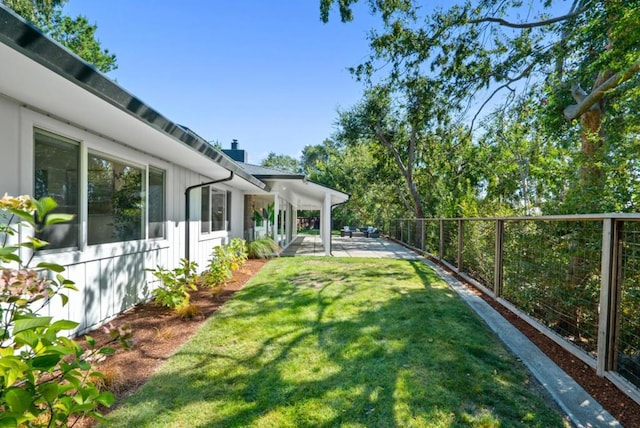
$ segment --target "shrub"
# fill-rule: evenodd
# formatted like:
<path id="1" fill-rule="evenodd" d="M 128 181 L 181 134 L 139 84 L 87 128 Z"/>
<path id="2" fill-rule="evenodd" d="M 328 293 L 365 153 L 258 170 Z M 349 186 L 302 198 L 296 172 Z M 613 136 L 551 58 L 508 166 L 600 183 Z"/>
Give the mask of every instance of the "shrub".
<path id="1" fill-rule="evenodd" d="M 248 257 L 252 259 L 261 259 L 273 257 L 278 255 L 280 248 L 273 239 L 266 237 L 253 241 L 248 244 Z"/>
<path id="2" fill-rule="evenodd" d="M 214 247 L 212 256 L 210 260 L 206 271 L 201 276 L 202 284 L 207 287 L 216 289 L 217 291 L 221 291 L 222 287 L 232 276 L 232 272 L 238 269 L 242 264 L 246 262 L 248 256 L 245 240 L 234 237 L 228 245 L 223 245 Z"/>
<path id="3" fill-rule="evenodd" d="M 52 212 L 58 206 L 53 199 L 46 197 L 40 200 L 32 199 L 28 196 L 12 197 L 5 195 L 0 201 L 0 302 L 0 426 L 55 426 L 66 425 L 71 417 L 87 416 L 97 419 L 103 419 L 98 410 L 99 406 L 109 406 L 115 401 L 111 392 L 101 392 L 95 380 L 105 378 L 100 372 L 92 371 L 90 361 L 98 355 L 108 355 L 114 352 L 111 348 L 97 349 L 92 337 L 86 336 L 90 349 L 85 351 L 75 340 L 61 334 L 77 328 L 78 323 L 66 320 L 55 320 L 51 317 L 38 314 L 53 297 L 60 296 L 63 305 L 67 304 L 68 298 L 61 290 L 76 290 L 74 283 L 62 276 L 63 266 L 50 263 L 40 263 L 34 268 L 29 267 L 35 251 L 45 246 L 46 242 L 35 237 L 46 228 L 53 224 L 69 221 L 73 216 Z M 36 232 L 25 242 L 20 242 L 17 226 L 26 227 Z M 19 248 L 26 248 L 32 251 L 31 258 L 25 263 L 20 256 Z M 122 338 L 122 330 L 115 330 L 112 337 L 116 339 Z"/>
<path id="4" fill-rule="evenodd" d="M 232 268 L 232 270 L 235 270 L 244 264 L 248 258 L 248 251 L 245 239 L 235 238 L 230 241 L 228 247 L 230 252 L 237 266 L 236 268 Z"/>
<path id="5" fill-rule="evenodd" d="M 183 258 L 180 261 L 180 266 L 172 270 L 168 270 L 161 266 L 152 271 L 153 275 L 160 280 L 161 284 L 153 290 L 154 300 L 157 304 L 174 309 L 189 302 L 189 291 L 197 289 L 196 283 L 197 279 L 196 269 L 198 264 Z"/>

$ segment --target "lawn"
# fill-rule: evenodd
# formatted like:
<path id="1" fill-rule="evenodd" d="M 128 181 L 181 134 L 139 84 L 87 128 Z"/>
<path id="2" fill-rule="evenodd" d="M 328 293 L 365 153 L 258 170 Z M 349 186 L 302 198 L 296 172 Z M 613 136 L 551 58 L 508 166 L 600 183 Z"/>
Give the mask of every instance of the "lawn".
<path id="1" fill-rule="evenodd" d="M 108 426 L 219 427 L 510 427 L 514 426 L 563 427 L 563 418 L 530 387 L 530 376 L 516 357 L 508 352 L 436 274 L 421 262 L 385 259 L 321 258 L 298 257 L 276 259 L 269 263 L 239 292 L 135 394 L 109 416 Z"/>

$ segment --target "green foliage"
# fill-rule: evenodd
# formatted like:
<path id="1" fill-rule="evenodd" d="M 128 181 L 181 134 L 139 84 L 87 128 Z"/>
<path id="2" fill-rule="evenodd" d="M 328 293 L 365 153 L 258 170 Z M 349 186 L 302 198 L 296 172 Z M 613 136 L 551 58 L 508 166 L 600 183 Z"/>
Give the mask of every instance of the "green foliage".
<path id="1" fill-rule="evenodd" d="M 248 257 L 252 259 L 261 259 L 270 258 L 278 255 L 279 250 L 279 246 L 277 244 L 272 238 L 265 237 L 248 243 L 247 247 L 248 251 Z"/>
<path id="2" fill-rule="evenodd" d="M 351 21 L 356 3 L 364 4 L 382 18 L 382 25 L 370 34 L 370 59 L 352 68 L 354 75 L 369 85 L 360 105 L 340 115 L 340 142 L 378 145 L 385 150 L 372 149 L 373 154 L 391 175 L 379 174 L 379 178 L 389 184 L 403 180 L 408 185 L 396 190 L 402 198 L 407 215 L 418 213 L 439 216 L 472 213 L 576 213 L 638 210 L 640 151 L 638 143 L 640 116 L 640 48 L 637 42 L 640 29 L 639 0 L 588 1 L 582 0 L 562 5 L 547 1 L 491 0 L 439 8 L 406 0 L 380 1 L 320 0 L 322 20 L 328 20 L 332 6 L 337 5 L 342 21 Z M 475 129 L 480 115 L 488 112 L 490 107 L 495 110 L 472 136 L 481 138 L 459 152 L 434 147 L 460 140 L 451 123 L 467 122 Z M 446 167 L 444 176 L 437 168 Z"/>
<path id="3" fill-rule="evenodd" d="M 189 303 L 189 291 L 196 290 L 197 273 L 196 275 L 197 264 L 184 258 L 180 260 L 180 265 L 172 270 L 167 269 L 159 266 L 151 273 L 160 280 L 160 285 L 152 291 L 156 303 L 169 308 L 175 308 Z"/>
<path id="4" fill-rule="evenodd" d="M 63 290 L 76 290 L 74 283 L 62 276 L 63 266 L 51 263 L 41 263 L 35 268 L 29 267 L 30 260 L 24 264 L 19 251 L 22 247 L 33 253 L 48 243 L 30 236 L 26 242 L 13 242 L 18 239 L 17 226 L 28 228 L 38 233 L 50 225 L 70 220 L 70 216 L 51 212 L 58 206 L 49 196 L 36 201 L 27 196 L 11 197 L 6 195 L 0 201 L 0 232 L 3 236 L 0 252 L 0 426 L 7 427 L 27 426 L 38 427 L 66 425 L 72 416 L 87 416 L 102 420 L 98 406 L 110 406 L 115 400 L 110 392 L 101 392 L 94 381 L 102 376 L 91 369 L 90 359 L 97 354 L 108 355 L 114 352 L 109 348 L 96 349 L 94 340 L 87 336 L 90 349 L 85 351 L 76 341 L 61 335 L 76 328 L 78 323 L 40 315 L 39 311 L 54 297 L 60 296 L 63 307 L 69 301 Z M 127 332 L 113 329 L 113 340 L 130 338 Z"/>
<path id="5" fill-rule="evenodd" d="M 273 168 L 280 171 L 297 174 L 300 173 L 300 162 L 296 159 L 290 156 L 286 155 L 279 155 L 273 152 L 270 152 L 267 157 L 261 162 L 261 166 L 266 167 Z"/>
<path id="6" fill-rule="evenodd" d="M 212 256 L 210 260 L 206 271 L 201 275 L 201 279 L 204 286 L 211 288 L 218 288 L 224 285 L 232 276 L 232 272 L 236 270 L 245 263 L 248 257 L 246 243 L 243 239 L 235 238 L 227 245 L 223 245 L 214 247 Z"/>
<path id="7" fill-rule="evenodd" d="M 46 34 L 94 66 L 104 73 L 117 69 L 116 57 L 106 49 L 103 50 L 95 34 L 98 26 L 90 24 L 87 18 L 83 16 L 72 18 L 62 14 L 62 9 L 68 0 L 2 0 L 2 3 L 12 9 L 32 24 L 39 28 Z"/>

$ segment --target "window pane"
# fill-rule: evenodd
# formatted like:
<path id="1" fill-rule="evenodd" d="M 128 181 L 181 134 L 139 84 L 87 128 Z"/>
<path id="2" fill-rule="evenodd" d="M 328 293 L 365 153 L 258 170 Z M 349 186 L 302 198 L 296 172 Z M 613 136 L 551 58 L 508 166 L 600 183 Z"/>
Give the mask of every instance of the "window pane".
<path id="1" fill-rule="evenodd" d="M 225 210 L 226 202 L 226 192 L 212 189 L 211 202 L 212 231 L 222 231 L 226 230 L 226 214 Z"/>
<path id="2" fill-rule="evenodd" d="M 207 233 L 211 231 L 210 216 L 210 205 L 209 188 L 210 187 L 206 186 L 201 188 L 201 233 Z"/>
<path id="3" fill-rule="evenodd" d="M 149 238 L 165 238 L 165 233 L 165 172 L 162 170 L 154 168 L 149 168 L 149 181 L 148 204 Z"/>
<path id="4" fill-rule="evenodd" d="M 88 158 L 88 241 L 89 245 L 104 243 L 144 239 L 144 191 L 143 170 L 136 167 L 90 154 Z"/>
<path id="5" fill-rule="evenodd" d="M 79 145 L 44 131 L 34 130 L 34 197 L 38 199 L 47 196 L 51 197 L 59 204 L 54 212 L 75 215 L 72 221 L 51 226 L 36 236 L 50 243 L 43 250 L 74 247 L 78 247 L 79 185 Z"/>

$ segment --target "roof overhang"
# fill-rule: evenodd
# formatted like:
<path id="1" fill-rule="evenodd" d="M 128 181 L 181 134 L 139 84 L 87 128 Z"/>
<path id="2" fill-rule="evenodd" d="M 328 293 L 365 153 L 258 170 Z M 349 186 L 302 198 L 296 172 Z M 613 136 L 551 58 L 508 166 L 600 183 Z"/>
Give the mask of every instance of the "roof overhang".
<path id="1" fill-rule="evenodd" d="M 12 99 L 30 109 L 41 112 L 88 131 L 191 170 L 211 179 L 228 177 L 231 170 L 235 173 L 230 185 L 246 191 L 259 191 L 265 188 L 265 183 L 244 171 L 241 167 L 198 136 L 163 116 L 79 58 L 53 41 L 0 4 L 0 64 L 4 64 L 0 69 L 0 94 Z"/>
<path id="2" fill-rule="evenodd" d="M 282 195 L 300 210 L 321 210 L 326 198 L 329 198 L 331 206 L 347 202 L 349 199 L 350 195 L 345 193 L 304 179 L 296 178 L 269 178 L 259 177 L 268 184 L 268 190 Z"/>

